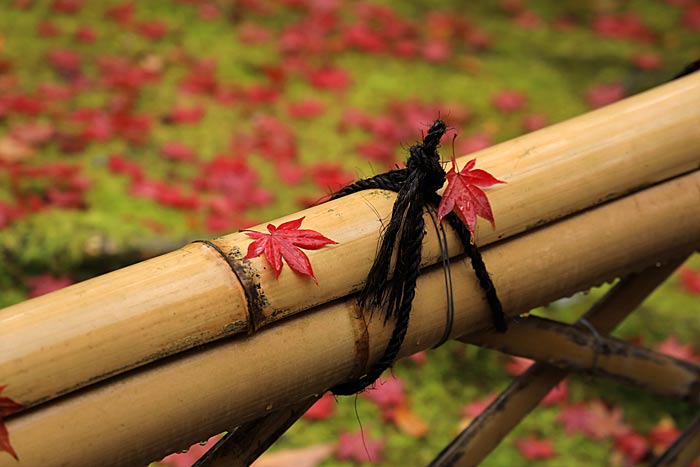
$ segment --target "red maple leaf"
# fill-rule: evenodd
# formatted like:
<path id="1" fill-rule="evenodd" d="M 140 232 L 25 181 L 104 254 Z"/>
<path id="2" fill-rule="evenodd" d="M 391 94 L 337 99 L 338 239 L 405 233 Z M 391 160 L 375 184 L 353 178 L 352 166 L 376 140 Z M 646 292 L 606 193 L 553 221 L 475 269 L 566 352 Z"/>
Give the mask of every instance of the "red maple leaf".
<path id="1" fill-rule="evenodd" d="M 10 443 L 8 432 L 4 424 L 3 419 L 5 417 L 24 408 L 22 404 L 18 403 L 7 397 L 0 397 L 0 452 L 4 451 L 7 452 L 17 460 L 19 460 L 17 455 Z M 5 389 L 6 385 L 0 385 L 0 394 Z"/>
<path id="2" fill-rule="evenodd" d="M 381 439 L 373 439 L 368 435 L 364 435 L 359 431 L 353 434 L 346 432 L 340 433 L 335 455 L 336 459 L 341 461 L 346 460 L 351 460 L 357 463 L 379 463 L 381 460 L 385 442 Z"/>
<path id="3" fill-rule="evenodd" d="M 319 399 L 304 413 L 303 417 L 308 420 L 323 420 L 332 416 L 335 412 L 336 400 L 334 396 L 330 393 L 326 393 Z"/>
<path id="4" fill-rule="evenodd" d="M 338 243 L 313 230 L 299 229 L 304 217 L 283 223 L 277 227 L 268 223 L 267 228 L 270 233 L 266 234 L 254 231 L 245 231 L 249 237 L 256 240 L 249 245 L 245 260 L 257 257 L 264 253 L 267 260 L 273 268 L 277 278 L 282 270 L 282 257 L 292 269 L 298 273 L 311 276 L 316 284 L 319 285 L 313 273 L 309 259 L 301 249 L 315 250 L 329 244 L 336 244 Z"/>
<path id="5" fill-rule="evenodd" d="M 523 438 L 520 438 L 515 441 L 516 447 L 523 457 L 527 460 L 540 460 L 549 459 L 557 455 L 553 443 L 550 439 L 539 439 L 533 435 L 529 435 Z"/>
<path id="6" fill-rule="evenodd" d="M 472 159 L 461 170 L 457 170 L 456 158 L 452 157 L 452 167 L 446 175 L 448 185 L 444 192 L 438 208 L 438 217 L 439 221 L 455 208 L 467 225 L 472 236 L 474 236 L 477 215 L 489 221 L 495 227 L 493 215 L 487 196 L 479 187 L 486 187 L 501 183 L 507 183 L 497 179 L 487 172 L 480 169 L 473 169 L 477 159 Z"/>

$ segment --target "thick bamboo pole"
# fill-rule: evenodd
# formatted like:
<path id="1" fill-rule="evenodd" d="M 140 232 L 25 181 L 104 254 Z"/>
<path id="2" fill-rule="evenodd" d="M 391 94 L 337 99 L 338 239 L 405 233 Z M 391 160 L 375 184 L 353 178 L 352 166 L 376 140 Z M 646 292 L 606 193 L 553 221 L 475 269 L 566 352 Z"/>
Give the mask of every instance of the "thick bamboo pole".
<path id="1" fill-rule="evenodd" d="M 537 361 L 524 373 L 516 378 L 498 397 L 432 461 L 429 467 L 470 467 L 478 465 L 500 442 L 503 438 L 529 414 L 550 391 L 567 376 L 569 372 Z M 625 277 L 589 310 L 583 318 L 603 336 L 609 333 L 644 301 L 683 261 L 678 259 L 662 267 L 651 266 L 640 274 Z M 468 335 L 462 339 L 469 339 Z"/>
<path id="2" fill-rule="evenodd" d="M 7 426 L 22 466 L 139 465 L 303 399 L 362 373 L 382 353 L 392 331 L 379 316 L 369 322 L 368 328 L 357 311 L 353 297 L 318 308 L 248 336 L 217 343 L 110 380 L 7 419 Z M 700 239 L 700 204 L 697 200 L 700 183 L 700 170 L 490 247 L 483 253 L 508 314 L 517 313 L 668 258 L 682 256 L 695 249 Z M 411 322 L 401 356 L 434 346 L 443 335 L 446 301 L 441 267 L 433 268 L 420 277 Z M 455 314 L 452 338 L 489 326 L 489 312 L 470 266 L 464 261 L 452 262 Z M 8 456 L 0 457 L 0 466 L 18 465 Z"/>
<path id="3" fill-rule="evenodd" d="M 242 233 L 218 238 L 210 246 L 198 242 L 183 249 L 0 311 L 0 382 L 8 385 L 5 394 L 29 407 L 124 371 L 209 341 L 237 333 L 249 332 L 278 319 L 352 293 L 363 283 L 376 250 L 380 220 L 388 216 L 395 195 L 372 189 L 272 222 L 276 223 L 305 214 L 304 227 L 317 230 L 341 244 L 308 253 L 321 286 L 284 269 L 278 282 L 263 259 L 240 260 L 250 240 Z M 697 168 L 700 154 L 700 104 L 700 75 L 695 74 L 576 118 L 479 152 L 477 164 L 509 183 L 489 191 L 497 223 L 495 232 L 484 222 L 477 233 L 478 245 L 488 244 Z M 425 264 L 438 262 L 439 248 L 435 233 L 430 231 L 425 244 Z M 450 234 L 450 252 L 459 253 L 459 242 Z M 231 264 L 227 264 L 212 247 L 217 247 Z M 237 271 L 241 285 L 231 269 Z"/>
<path id="4" fill-rule="evenodd" d="M 693 404 L 700 404 L 700 395 L 696 387 L 700 378 L 700 366 L 616 339 L 597 335 L 583 325 L 574 326 L 536 317 L 530 317 L 519 321 L 513 322 L 505 335 L 488 331 L 465 337 L 464 341 L 510 354 L 531 359 L 570 371 L 587 372 L 600 376 L 612 378 L 620 382 L 641 388 L 652 393 L 681 399 Z M 556 354 L 551 353 L 552 348 L 557 348 Z"/>

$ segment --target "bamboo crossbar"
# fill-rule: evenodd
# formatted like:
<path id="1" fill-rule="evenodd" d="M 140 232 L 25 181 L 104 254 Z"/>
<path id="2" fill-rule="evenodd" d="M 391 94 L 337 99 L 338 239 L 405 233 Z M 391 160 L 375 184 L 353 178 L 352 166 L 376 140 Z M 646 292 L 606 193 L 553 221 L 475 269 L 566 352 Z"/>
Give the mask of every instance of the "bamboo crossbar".
<path id="1" fill-rule="evenodd" d="M 128 373 L 9 418 L 6 423 L 23 465 L 61 466 L 72 465 L 138 465 L 186 447 L 199 440 L 257 418 L 318 393 L 336 384 L 356 377 L 381 354 L 391 332 L 391 326 L 383 326 L 381 319 L 370 320 L 366 328 L 353 297 L 324 305 L 249 335 L 228 339 Z M 512 315 L 591 286 L 636 271 L 662 260 L 688 255 L 700 242 L 700 171 L 695 171 L 484 249 L 483 253 L 507 313 Z M 420 277 L 410 326 L 400 355 L 408 355 L 435 345 L 442 336 L 445 319 L 446 298 L 441 267 L 430 268 Z M 454 261 L 452 267 L 455 313 L 452 338 L 489 326 L 489 311 L 467 261 Z M 13 460 L 0 459 L 0 466 L 15 465 Z"/>
<path id="2" fill-rule="evenodd" d="M 642 388 L 651 393 L 677 398 L 693 404 L 700 404 L 700 396 L 697 387 L 700 376 L 700 365 L 688 362 L 616 339 L 602 336 L 583 326 L 574 326 L 536 317 L 531 317 L 513 323 L 505 335 L 499 335 L 493 331 L 481 333 L 464 341 L 484 347 L 498 350 L 508 354 L 531 359 L 570 371 L 590 373 L 615 379 L 624 383 Z M 556 355 L 550 351 L 557 348 Z"/>
<path id="3" fill-rule="evenodd" d="M 276 224 L 305 215 L 304 228 L 316 229 L 340 244 L 308 253 L 321 287 L 285 268 L 277 281 L 263 258 L 241 260 L 250 239 L 240 232 L 213 240 L 216 249 L 203 243 L 193 243 L 173 252 L 0 311 L 0 382 L 8 385 L 4 394 L 30 407 L 129 370 L 212 341 L 237 334 L 250 333 L 280 319 L 351 294 L 360 288 L 374 257 L 382 219 L 388 218 L 395 194 L 371 189 L 272 222 Z M 481 222 L 475 238 L 480 247 L 505 239 L 698 168 L 700 149 L 700 75 L 694 74 L 609 106 L 476 153 L 478 165 L 508 183 L 489 190 L 497 228 Z M 440 256 L 437 235 L 429 229 L 424 248 L 424 265 L 435 264 Z M 454 236 L 447 235 L 452 256 L 462 251 Z M 460 167 L 469 158 L 460 158 Z"/>
<path id="4" fill-rule="evenodd" d="M 533 410 L 548 393 L 568 375 L 568 371 L 536 361 L 526 372 L 516 377 L 502 393 L 430 463 L 428 467 L 473 467 L 479 464 L 500 442 L 509 433 Z M 660 267 L 656 263 L 640 273 L 624 277 L 582 317 L 602 336 L 607 335 L 642 303 L 682 262 L 683 256 Z M 480 339 L 485 333 L 477 333 L 465 336 L 461 340 L 467 342 Z"/>

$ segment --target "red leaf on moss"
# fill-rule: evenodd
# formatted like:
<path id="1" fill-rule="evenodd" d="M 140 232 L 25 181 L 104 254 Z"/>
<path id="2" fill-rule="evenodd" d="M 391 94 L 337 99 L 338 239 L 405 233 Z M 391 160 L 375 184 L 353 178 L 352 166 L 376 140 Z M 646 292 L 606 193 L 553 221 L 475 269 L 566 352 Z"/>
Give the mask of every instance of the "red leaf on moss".
<path id="1" fill-rule="evenodd" d="M 161 147 L 161 155 L 166 159 L 178 161 L 195 161 L 197 157 L 194 150 L 188 146 L 182 143 L 174 141 L 164 143 Z"/>
<path id="2" fill-rule="evenodd" d="M 589 419 L 590 423 L 585 431 L 587 435 L 596 440 L 602 440 L 611 438 L 615 438 L 629 431 L 629 427 L 624 423 L 623 416 L 623 412 L 622 408 L 617 406 L 608 408 L 602 401 L 594 400 L 588 405 Z"/>
<path id="3" fill-rule="evenodd" d="M 292 117 L 302 119 L 313 118 L 322 115 L 325 111 L 325 107 L 323 103 L 317 100 L 309 99 L 304 100 L 291 103 L 288 108 L 288 112 Z"/>
<path id="4" fill-rule="evenodd" d="M 205 108 L 200 105 L 190 107 L 178 106 L 173 108 L 171 112 L 163 118 L 165 123 L 181 124 L 188 123 L 196 123 L 202 120 L 206 112 Z"/>
<path id="5" fill-rule="evenodd" d="M 345 89 L 352 83 L 352 79 L 347 71 L 334 67 L 326 67 L 309 72 L 308 78 L 312 86 L 318 89 L 341 90 Z"/>
<path id="6" fill-rule="evenodd" d="M 492 211 L 487 196 L 479 187 L 486 187 L 505 182 L 498 180 L 486 171 L 473 168 L 477 160 L 472 159 L 458 172 L 456 160 L 453 155 L 452 160 L 452 167 L 446 175 L 447 185 L 438 208 L 438 217 L 439 221 L 454 209 L 467 225 L 473 237 L 477 215 L 491 222 L 495 229 L 495 224 Z"/>
<path id="7" fill-rule="evenodd" d="M 597 84 L 588 89 L 585 96 L 586 102 L 593 108 L 601 107 L 612 103 L 622 99 L 625 95 L 625 91 L 621 84 L 611 83 L 613 84 Z"/>
<path id="8" fill-rule="evenodd" d="M 326 393 L 319 399 L 304 413 L 303 418 L 310 420 L 323 420 L 332 416 L 335 412 L 336 400 L 334 396 L 330 393 Z"/>
<path id="9" fill-rule="evenodd" d="M 2 396 L 0 399 L 0 452 L 7 452 L 17 460 L 19 460 L 17 454 L 11 446 L 7 429 L 5 426 L 3 419 L 11 414 L 20 410 L 25 407 L 22 404 L 18 403 L 7 397 Z M 7 386 L 5 385 L 0 385 L 0 394 Z"/>
<path id="10" fill-rule="evenodd" d="M 695 271 L 687 267 L 683 267 L 680 272 L 679 278 L 680 280 L 680 286 L 681 290 L 687 293 L 692 295 L 696 295 L 700 294 L 700 270 Z"/>
<path id="11" fill-rule="evenodd" d="M 548 125 L 548 120 L 547 116 L 541 113 L 533 113 L 528 115 L 523 118 L 522 125 L 523 129 L 529 132 L 535 131 L 543 128 Z"/>
<path id="12" fill-rule="evenodd" d="M 635 465 L 644 458 L 649 450 L 649 446 L 646 438 L 638 433 L 631 430 L 629 430 L 624 433 L 616 437 L 614 448 L 624 454 L 628 465 Z"/>
<path id="13" fill-rule="evenodd" d="M 632 58 L 632 62 L 636 68 L 645 71 L 650 71 L 657 70 L 661 68 L 663 64 L 661 57 L 657 54 L 652 52 L 644 52 L 636 54 Z"/>
<path id="14" fill-rule="evenodd" d="M 517 439 L 515 442 L 516 447 L 522 456 L 527 460 L 542 460 L 549 459 L 557 455 L 556 454 L 552 440 L 547 439 L 539 439 L 533 435 L 530 435 L 526 437 Z"/>
<path id="15" fill-rule="evenodd" d="M 367 435 L 363 436 L 362 432 L 359 431 L 353 434 L 346 432 L 341 432 L 335 454 L 337 460 L 352 460 L 358 463 L 380 463 L 384 446 L 384 441 L 380 439 L 372 439 Z"/>
<path id="16" fill-rule="evenodd" d="M 681 344 L 674 335 L 669 337 L 660 342 L 653 347 L 656 351 L 675 358 L 683 360 L 695 360 L 694 350 L 692 344 Z"/>
<path id="17" fill-rule="evenodd" d="M 245 231 L 246 235 L 256 240 L 249 245 L 247 253 L 244 259 L 249 259 L 257 257 L 263 254 L 275 272 L 278 278 L 283 265 L 282 258 L 286 261 L 291 269 L 301 274 L 311 276 L 315 283 L 318 284 L 313 272 L 311 264 L 307 256 L 301 249 L 313 250 L 320 249 L 326 245 L 338 243 L 313 230 L 299 229 L 304 217 L 280 224 L 278 227 L 271 224 L 267 224 L 268 234 L 252 231 Z"/>
<path id="18" fill-rule="evenodd" d="M 400 379 L 394 377 L 392 378 L 380 378 L 373 386 L 362 392 L 361 397 L 368 399 L 375 403 L 379 409 L 384 410 L 393 408 L 399 406 L 405 405 L 407 401 L 403 383 Z"/>
<path id="19" fill-rule="evenodd" d="M 463 407 L 462 412 L 463 417 L 470 421 L 478 416 L 496 399 L 497 395 L 496 393 L 491 393 L 486 396 L 480 399 L 474 400 L 469 403 Z"/>
<path id="20" fill-rule="evenodd" d="M 480 132 L 472 135 L 465 140 L 456 139 L 457 143 L 456 152 L 463 155 L 469 154 L 489 147 L 493 144 L 491 136 L 484 132 Z"/>
<path id="21" fill-rule="evenodd" d="M 672 418 L 667 416 L 660 420 L 658 424 L 652 428 L 648 435 L 649 442 L 655 455 L 659 455 L 671 445 L 678 437 L 681 434 Z"/>
<path id="22" fill-rule="evenodd" d="M 511 113 L 520 110 L 527 102 L 527 96 L 518 91 L 512 90 L 502 90 L 493 96 L 492 101 L 492 105 L 498 110 L 504 113 Z"/>
<path id="23" fill-rule="evenodd" d="M 428 433 L 429 429 L 427 423 L 406 405 L 402 405 L 389 410 L 382 413 L 383 419 L 390 421 L 403 433 L 413 438 L 422 438 Z"/>
<path id="24" fill-rule="evenodd" d="M 30 288 L 29 298 L 33 298 L 58 290 L 74 283 L 74 281 L 66 276 L 60 277 L 56 277 L 50 274 L 44 274 L 32 277 L 31 277 L 26 280 Z"/>
<path id="25" fill-rule="evenodd" d="M 74 33 L 74 39 L 79 42 L 86 43 L 93 43 L 97 38 L 97 34 L 94 29 L 88 26 L 82 26 L 77 29 Z"/>
<path id="26" fill-rule="evenodd" d="M 567 435 L 571 436 L 577 433 L 586 432 L 591 423 L 591 419 L 586 403 L 580 402 L 575 404 L 563 407 L 557 416 L 557 422 L 564 425 Z"/>
<path id="27" fill-rule="evenodd" d="M 682 22 L 683 26 L 689 30 L 694 31 L 700 31 L 700 4 L 691 4 L 686 6 L 682 16 Z"/>
<path id="28" fill-rule="evenodd" d="M 146 21 L 141 23 L 137 26 L 137 31 L 144 37 L 148 39 L 155 40 L 159 40 L 165 36 L 168 32 L 168 25 L 161 21 L 155 20 L 150 21 Z"/>

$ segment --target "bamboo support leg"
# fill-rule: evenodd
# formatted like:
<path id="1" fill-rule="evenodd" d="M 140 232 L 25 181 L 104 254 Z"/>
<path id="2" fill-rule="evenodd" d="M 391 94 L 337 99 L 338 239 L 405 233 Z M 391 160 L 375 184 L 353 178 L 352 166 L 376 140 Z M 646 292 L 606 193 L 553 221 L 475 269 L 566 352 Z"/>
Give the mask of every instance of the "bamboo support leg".
<path id="1" fill-rule="evenodd" d="M 430 467 L 465 467 L 478 465 L 523 418 L 538 405 L 542 398 L 568 374 L 568 372 L 542 363 L 535 363 L 524 373 L 518 377 L 463 431 L 431 462 Z M 608 334 L 683 262 L 678 260 L 661 267 L 651 267 L 640 274 L 624 278 L 588 311 L 583 317 L 602 335 Z"/>
<path id="2" fill-rule="evenodd" d="M 700 456 L 700 414 L 698 414 L 684 431 L 661 456 L 660 455 L 650 467 L 683 467 L 688 466 Z"/>
<path id="3" fill-rule="evenodd" d="M 315 395 L 300 402 L 255 420 L 243 424 L 225 435 L 206 453 L 191 467 L 247 467 L 263 453 L 285 432 L 319 399 L 320 395 Z"/>

